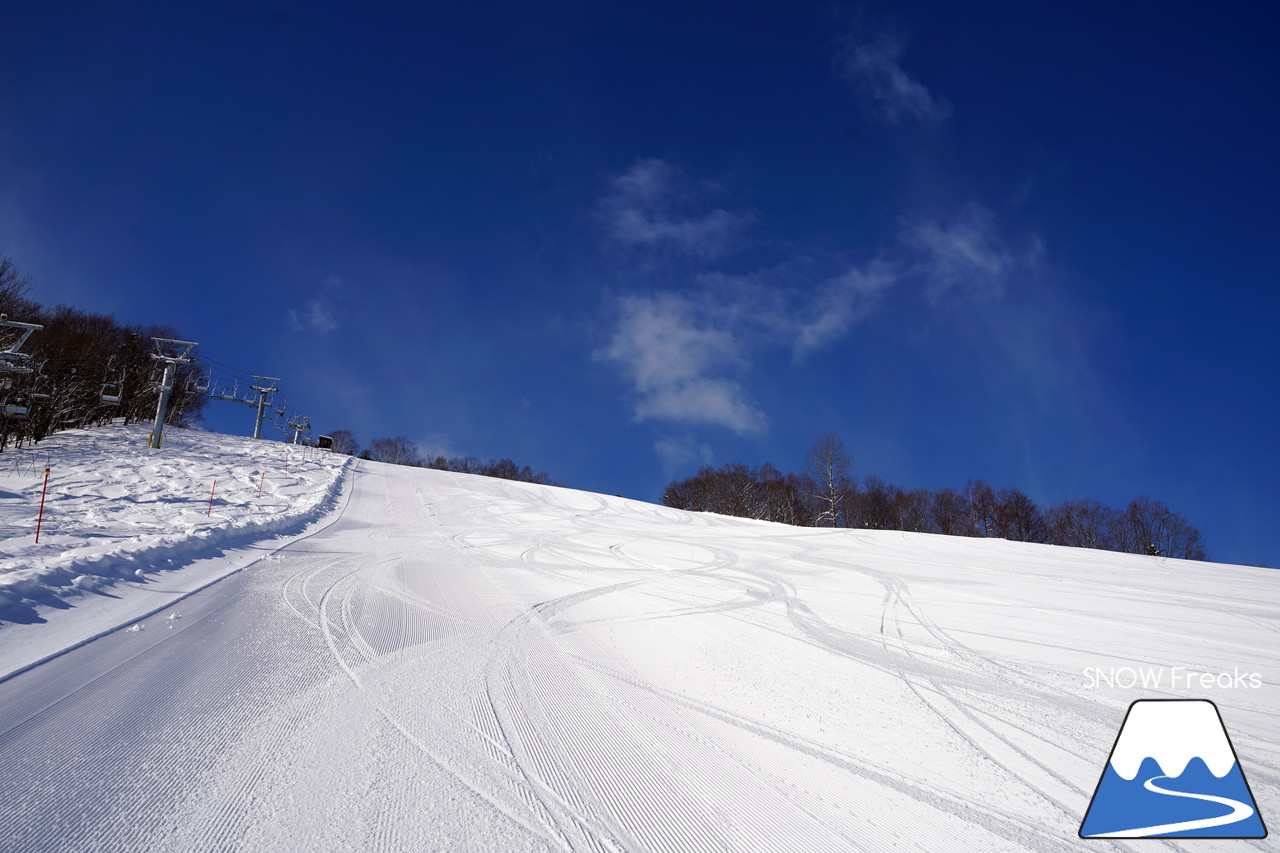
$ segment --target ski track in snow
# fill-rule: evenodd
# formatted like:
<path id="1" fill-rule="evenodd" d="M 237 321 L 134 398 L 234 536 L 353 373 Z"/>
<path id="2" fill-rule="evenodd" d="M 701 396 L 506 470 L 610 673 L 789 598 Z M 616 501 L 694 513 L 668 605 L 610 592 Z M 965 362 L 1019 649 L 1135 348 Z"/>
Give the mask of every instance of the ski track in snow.
<path id="1" fill-rule="evenodd" d="M 1261 811 L 1280 804 L 1277 723 L 1273 638 L 1280 602 L 1271 572 L 1005 543 L 885 532 L 806 530 L 692 513 L 580 492 L 364 462 L 352 475 L 348 502 L 334 523 L 146 620 L 147 631 L 117 631 L 0 684 L 0 845 L 9 850 L 565 850 L 580 851 L 1075 850 L 1077 828 L 1133 691 L 1090 691 L 1083 685 L 1083 667 L 1142 664 L 1261 671 L 1265 687 L 1216 695 L 1238 744 Z M 1102 842 L 1110 849 L 1189 849 L 1176 841 Z"/>

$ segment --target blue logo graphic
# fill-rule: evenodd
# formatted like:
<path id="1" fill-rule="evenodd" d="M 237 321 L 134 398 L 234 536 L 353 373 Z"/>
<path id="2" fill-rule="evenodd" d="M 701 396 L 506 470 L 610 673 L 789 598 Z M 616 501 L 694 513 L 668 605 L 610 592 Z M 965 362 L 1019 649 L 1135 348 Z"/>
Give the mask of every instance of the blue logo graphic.
<path id="1" fill-rule="evenodd" d="M 1137 700 L 1130 707 L 1078 834 L 1083 838 L 1184 837 L 1219 838 L 1263 838 L 1268 835 L 1215 704 L 1207 700 Z"/>

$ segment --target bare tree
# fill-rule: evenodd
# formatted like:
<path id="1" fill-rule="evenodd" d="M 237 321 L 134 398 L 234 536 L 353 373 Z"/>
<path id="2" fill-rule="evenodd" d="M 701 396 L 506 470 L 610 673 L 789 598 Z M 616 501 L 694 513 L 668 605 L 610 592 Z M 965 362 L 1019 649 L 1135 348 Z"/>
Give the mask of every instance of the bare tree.
<path id="1" fill-rule="evenodd" d="M 519 480 L 520 469 L 512 460 L 504 458 L 496 461 L 491 461 L 485 466 L 481 473 L 485 476 L 501 479 L 512 480 Z"/>
<path id="2" fill-rule="evenodd" d="M 980 479 L 978 480 L 969 480 L 965 489 L 964 498 L 969 511 L 969 521 L 970 535 L 981 537 L 997 536 L 996 510 L 997 500 L 994 491 L 990 485 Z"/>
<path id="3" fill-rule="evenodd" d="M 1046 527 L 1042 513 L 1034 502 L 1024 493 L 1017 489 L 1005 488 L 998 493 L 995 511 L 995 519 L 998 536 L 1011 540 L 1029 542 L 1043 542 L 1046 538 Z"/>
<path id="4" fill-rule="evenodd" d="M 807 473 L 812 479 L 816 487 L 812 497 L 815 507 L 815 525 L 820 526 L 835 527 L 844 523 L 844 505 L 850 489 L 850 479 L 851 457 L 846 453 L 841 439 L 833 433 L 825 433 L 814 442 L 806 457 Z"/>
<path id="5" fill-rule="evenodd" d="M 870 529 L 900 529 L 899 503 L 902 489 L 874 475 L 870 475 L 864 479 L 861 490 L 851 495 L 850 501 L 852 505 L 850 525 Z"/>
<path id="6" fill-rule="evenodd" d="M 1095 500 L 1087 499 L 1068 500 L 1046 511 L 1047 540 L 1053 544 L 1077 547 L 1110 550 L 1116 550 L 1113 528 L 1117 522 L 1118 513 Z"/>
<path id="7" fill-rule="evenodd" d="M 378 438 L 373 440 L 368 447 L 367 452 L 371 460 L 393 464 L 414 466 L 420 465 L 422 461 L 415 444 L 404 436 L 397 436 L 393 438 Z"/>
<path id="8" fill-rule="evenodd" d="M 667 485 L 662 496 L 663 505 L 678 509 L 693 511 L 702 511 L 702 506 L 699 485 L 695 478 L 687 478 L 683 480 L 674 481 Z"/>
<path id="9" fill-rule="evenodd" d="M 20 274 L 9 256 L 0 256 L 0 312 L 10 315 L 11 319 L 19 319 L 18 314 L 30 315 L 35 313 L 36 306 L 25 298 L 31 287 L 29 278 Z"/>
<path id="10" fill-rule="evenodd" d="M 423 467 L 460 473 L 474 474 L 537 484 L 559 486 L 563 484 L 553 480 L 547 473 L 534 471 L 529 465 L 519 466 L 509 459 L 490 460 L 486 463 L 473 456 L 447 458 L 441 454 L 423 459 L 415 457 L 414 461 L 406 463 Z"/>
<path id="11" fill-rule="evenodd" d="M 940 533 L 948 535 L 972 535 L 972 528 L 969 522 L 969 512 L 968 503 L 964 496 L 948 486 L 934 493 L 931 511 L 933 527 Z"/>
<path id="12" fill-rule="evenodd" d="M 897 529 L 914 532 L 932 532 L 931 515 L 930 510 L 932 501 L 930 493 L 923 489 L 909 490 L 898 490 L 894 497 L 895 514 L 897 518 Z"/>
<path id="13" fill-rule="evenodd" d="M 1207 559 L 1200 532 L 1182 516 L 1162 503 L 1147 496 L 1141 496 L 1133 500 L 1117 520 L 1116 539 L 1120 550 L 1131 553 L 1199 560 Z"/>
<path id="14" fill-rule="evenodd" d="M 343 429 L 339 430 L 335 430 L 329 433 L 332 443 L 331 448 L 332 452 L 345 455 L 355 455 L 359 450 L 359 444 L 352 432 L 348 430 Z"/>
<path id="15" fill-rule="evenodd" d="M 764 512 L 761 517 L 767 520 L 799 526 L 811 526 L 811 517 L 805 505 L 804 495 L 810 493 L 804 480 L 792 474 L 784 474 L 767 461 L 758 471 Z"/>
<path id="16" fill-rule="evenodd" d="M 765 506 L 763 489 L 756 472 L 746 465 L 738 463 L 730 463 L 723 466 L 717 478 L 720 489 L 722 513 L 745 518 L 761 519 L 765 517 Z"/>

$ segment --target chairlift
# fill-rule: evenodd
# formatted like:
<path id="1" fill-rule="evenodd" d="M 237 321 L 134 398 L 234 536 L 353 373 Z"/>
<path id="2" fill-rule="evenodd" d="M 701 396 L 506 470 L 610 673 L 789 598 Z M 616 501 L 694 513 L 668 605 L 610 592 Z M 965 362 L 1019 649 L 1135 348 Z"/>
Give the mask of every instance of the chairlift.
<path id="1" fill-rule="evenodd" d="M 113 368 L 117 356 L 111 355 L 106 366 L 104 379 L 100 391 L 100 404 L 106 406 L 119 405 L 125 375 L 125 371 L 121 368 L 118 372 Z M 43 400 L 50 399 L 50 394 L 34 391 L 31 398 Z M 37 389 L 46 377 L 43 373 L 43 363 L 36 380 Z M 118 373 L 118 379 L 112 380 L 112 375 Z"/>
<path id="2" fill-rule="evenodd" d="M 4 406 L 4 417 L 10 420 L 22 421 L 29 420 L 30 413 L 29 406 L 17 404 L 8 404 Z"/>
<path id="3" fill-rule="evenodd" d="M 211 372 L 202 376 L 200 375 L 186 381 L 186 390 L 198 393 L 206 393 L 210 391 L 212 381 Z"/>
<path id="4" fill-rule="evenodd" d="M 32 401 L 46 401 L 52 398 L 52 394 L 47 391 L 41 389 L 47 385 L 49 377 L 43 372 L 48 360 L 43 360 L 35 366 L 35 373 L 30 392 L 30 397 Z"/>

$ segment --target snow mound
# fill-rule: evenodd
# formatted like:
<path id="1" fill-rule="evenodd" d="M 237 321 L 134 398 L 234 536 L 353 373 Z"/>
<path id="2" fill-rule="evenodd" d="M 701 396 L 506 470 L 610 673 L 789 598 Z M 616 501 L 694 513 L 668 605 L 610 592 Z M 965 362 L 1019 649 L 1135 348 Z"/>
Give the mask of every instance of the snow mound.
<path id="1" fill-rule="evenodd" d="M 0 453 L 0 623 L 41 621 L 40 609 L 65 609 L 74 597 L 108 593 L 112 586 L 146 584 L 159 573 L 180 569 L 190 563 L 268 538 L 295 534 L 334 508 L 350 458 L 307 448 L 192 430 L 170 430 L 163 449 L 147 448 L 147 424 L 66 431 L 46 438 L 36 446 Z M 39 544 L 35 539 L 45 468 L 50 469 Z"/>

